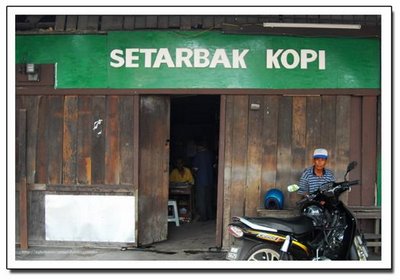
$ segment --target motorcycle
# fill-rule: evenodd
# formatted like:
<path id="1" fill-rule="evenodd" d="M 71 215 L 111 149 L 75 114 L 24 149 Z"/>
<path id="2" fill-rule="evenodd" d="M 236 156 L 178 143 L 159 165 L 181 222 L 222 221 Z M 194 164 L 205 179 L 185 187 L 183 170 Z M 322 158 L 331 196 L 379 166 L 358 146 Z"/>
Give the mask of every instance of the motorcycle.
<path id="1" fill-rule="evenodd" d="M 349 181 L 346 178 L 349 172 L 354 169 L 357 163 L 353 161 L 348 166 L 343 182 L 331 182 L 323 184 L 317 191 L 309 194 L 299 201 L 297 205 L 300 209 L 300 216 L 285 218 L 259 217 L 233 217 L 232 222 L 228 226 L 228 232 L 234 239 L 225 259 L 232 260 L 265 261 L 288 260 L 306 260 L 319 261 L 342 260 L 367 260 L 368 254 L 366 243 L 364 238 L 357 227 L 357 222 L 355 217 L 339 198 L 342 193 L 350 190 L 351 186 L 359 184 L 359 180 Z M 299 190 L 291 185 L 290 192 Z"/>

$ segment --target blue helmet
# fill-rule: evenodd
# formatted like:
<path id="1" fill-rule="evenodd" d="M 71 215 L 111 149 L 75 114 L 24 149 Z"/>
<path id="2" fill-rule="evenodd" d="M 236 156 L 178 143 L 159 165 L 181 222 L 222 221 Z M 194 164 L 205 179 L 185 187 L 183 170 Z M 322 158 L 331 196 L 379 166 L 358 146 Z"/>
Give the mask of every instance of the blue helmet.
<path id="1" fill-rule="evenodd" d="M 279 209 L 283 209 L 284 201 L 284 197 L 282 191 L 281 191 L 278 189 L 270 189 L 265 195 L 264 200 L 264 204 L 266 209 L 273 209 L 277 210 Z"/>

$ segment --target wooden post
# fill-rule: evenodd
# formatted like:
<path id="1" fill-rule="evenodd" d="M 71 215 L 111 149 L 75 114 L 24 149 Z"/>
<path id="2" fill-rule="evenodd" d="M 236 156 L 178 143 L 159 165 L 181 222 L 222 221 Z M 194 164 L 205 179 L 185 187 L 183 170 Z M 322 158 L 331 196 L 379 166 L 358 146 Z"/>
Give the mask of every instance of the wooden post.
<path id="1" fill-rule="evenodd" d="M 139 144 L 140 122 L 140 95 L 134 95 L 133 100 L 133 182 L 134 188 L 136 192 L 135 197 L 135 209 L 136 213 L 135 230 L 136 228 L 135 235 L 135 239 L 137 246 L 139 243 L 139 239 L 141 238 L 140 233 L 141 235 L 139 228 L 140 224 L 139 218 L 140 220 L 139 211 L 139 184 L 141 183 L 139 180 L 139 160 L 140 154 L 139 156 L 140 150 Z"/>
<path id="2" fill-rule="evenodd" d="M 27 189 L 26 166 L 26 149 L 27 145 L 26 132 L 26 117 L 27 113 L 25 109 L 20 109 L 17 116 L 18 128 L 18 169 L 17 181 L 19 178 L 19 221 L 20 243 L 20 249 L 28 249 L 28 215 L 27 211 L 28 207 L 27 202 Z"/>
<path id="3" fill-rule="evenodd" d="M 223 218 L 224 210 L 224 195 L 223 197 L 224 189 L 224 178 L 225 156 L 225 137 L 226 115 L 226 96 L 221 94 L 220 99 L 220 114 L 219 135 L 218 166 L 217 201 L 216 236 L 216 247 L 222 247 L 222 243 L 224 228 Z"/>

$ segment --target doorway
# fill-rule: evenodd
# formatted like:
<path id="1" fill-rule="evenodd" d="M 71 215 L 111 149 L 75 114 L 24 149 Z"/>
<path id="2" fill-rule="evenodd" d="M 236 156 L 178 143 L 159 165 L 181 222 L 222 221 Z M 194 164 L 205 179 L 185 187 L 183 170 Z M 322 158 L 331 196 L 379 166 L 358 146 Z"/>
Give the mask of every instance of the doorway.
<path id="1" fill-rule="evenodd" d="M 170 100 L 171 104 L 170 115 L 170 174 L 177 166 L 177 162 L 181 161 L 186 168 L 191 172 L 194 181 L 192 186 L 191 195 L 179 195 L 179 191 L 175 192 L 176 182 L 170 182 L 169 198 L 177 201 L 178 214 L 181 226 L 177 227 L 175 223 L 168 223 L 168 239 L 167 243 L 174 243 L 178 246 L 188 249 L 207 249 L 215 246 L 216 234 L 217 192 L 218 166 L 219 133 L 220 117 L 220 95 L 172 95 Z M 203 182 L 202 175 L 195 165 L 199 164 L 199 153 L 205 149 L 209 152 L 210 160 L 211 184 L 206 196 L 200 194 Z M 209 207 L 207 211 L 203 212 L 204 207 Z"/>

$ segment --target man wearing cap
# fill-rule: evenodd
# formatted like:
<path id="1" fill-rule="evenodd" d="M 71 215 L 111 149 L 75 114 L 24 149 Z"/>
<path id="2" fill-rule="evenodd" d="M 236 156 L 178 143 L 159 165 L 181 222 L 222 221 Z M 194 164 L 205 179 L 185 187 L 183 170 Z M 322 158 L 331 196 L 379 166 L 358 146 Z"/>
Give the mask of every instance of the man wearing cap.
<path id="1" fill-rule="evenodd" d="M 320 186 L 325 183 L 335 181 L 335 178 L 332 171 L 325 168 L 327 161 L 328 157 L 328 153 L 326 149 L 318 148 L 320 149 L 315 149 L 313 155 L 313 159 L 314 165 L 304 170 L 304 171 L 300 179 L 298 193 L 304 195 L 311 193 L 319 189 Z"/>

